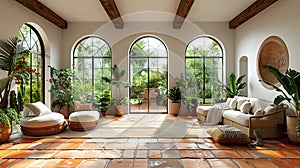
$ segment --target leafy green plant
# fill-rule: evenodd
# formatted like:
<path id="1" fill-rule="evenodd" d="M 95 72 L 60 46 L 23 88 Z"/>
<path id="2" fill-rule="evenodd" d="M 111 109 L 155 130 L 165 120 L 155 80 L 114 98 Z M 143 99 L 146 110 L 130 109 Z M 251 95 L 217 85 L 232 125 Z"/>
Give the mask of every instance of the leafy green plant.
<path id="1" fill-rule="evenodd" d="M 121 87 L 129 87 L 129 86 L 128 82 L 123 81 L 122 78 L 125 74 L 126 73 L 125 69 L 120 70 L 118 66 L 115 64 L 112 69 L 112 75 L 113 75 L 112 79 L 106 78 L 108 77 L 102 77 L 103 80 L 110 83 L 111 85 L 115 86 L 117 91 L 116 92 L 116 97 L 113 97 L 112 100 L 113 104 L 119 105 L 123 105 L 128 103 L 128 98 L 126 97 L 121 97 Z"/>
<path id="2" fill-rule="evenodd" d="M 231 73 L 229 79 L 229 86 L 223 85 L 225 93 L 226 93 L 226 98 L 231 98 L 238 95 L 243 95 L 241 94 L 242 88 L 243 90 L 246 86 L 246 82 L 243 82 L 243 80 L 245 76 L 245 74 L 244 74 L 237 78 L 235 74 L 233 73 Z"/>
<path id="3" fill-rule="evenodd" d="M 173 103 L 179 103 L 181 100 L 181 92 L 179 87 L 177 86 L 172 87 L 171 89 L 167 90 L 167 94 L 166 92 L 167 98 L 169 98 L 172 102 Z"/>
<path id="4" fill-rule="evenodd" d="M 108 108 L 111 104 L 111 92 L 108 90 L 104 90 L 101 94 L 97 95 L 96 96 L 96 103 L 95 103 L 98 108 L 99 111 L 101 112 L 105 112 L 109 109 Z"/>
<path id="5" fill-rule="evenodd" d="M 13 81 L 18 85 L 22 84 L 28 78 L 30 73 L 35 73 L 35 71 L 30 68 L 28 63 L 26 59 L 30 53 L 28 51 L 23 49 L 19 42 L 18 37 L 14 37 L 6 40 L 0 40 L 0 70 L 1 70 L 7 73 L 7 77 L 1 78 L 0 81 L 0 121 L 4 122 L 6 125 L 10 125 L 9 121 L 11 120 L 14 122 L 19 122 L 20 116 L 20 110 L 16 111 L 16 110 L 13 104 L 8 107 L 9 103 L 8 99 L 11 92 L 11 88 Z"/>
<path id="6" fill-rule="evenodd" d="M 286 101 L 291 104 L 294 109 L 294 115 L 298 118 L 297 121 L 296 127 L 298 135 L 300 134 L 300 72 L 297 71 L 292 69 L 288 69 L 284 74 L 279 71 L 279 69 L 271 66 L 264 65 L 263 67 L 268 69 L 276 78 L 282 86 L 284 88 L 282 89 L 267 81 L 260 80 L 260 82 L 263 82 L 272 87 L 278 92 L 282 93 L 276 97 L 273 102 L 277 105 L 283 102 L 284 101 Z"/>
<path id="7" fill-rule="evenodd" d="M 54 98 L 52 104 L 50 105 L 54 108 L 58 106 L 60 108 L 59 109 L 64 106 L 69 106 L 73 107 L 74 106 L 73 89 L 73 70 L 71 69 L 57 69 L 53 67 L 49 66 L 51 73 L 51 77 L 49 80 L 50 84 L 51 82 L 51 87 L 50 92 L 53 94 Z"/>

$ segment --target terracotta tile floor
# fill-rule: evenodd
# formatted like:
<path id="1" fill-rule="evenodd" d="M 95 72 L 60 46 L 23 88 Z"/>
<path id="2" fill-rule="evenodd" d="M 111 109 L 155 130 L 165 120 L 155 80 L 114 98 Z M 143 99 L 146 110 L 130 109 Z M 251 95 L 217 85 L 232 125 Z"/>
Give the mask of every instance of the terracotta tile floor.
<path id="1" fill-rule="evenodd" d="M 227 146 L 216 143 L 211 139 L 187 138 L 180 139 L 172 138 L 131 138 L 115 139 L 111 138 L 85 139 L 25 138 L 21 137 L 10 142 L 0 145 L 0 168 L 5 167 L 27 168 L 38 167 L 46 168 L 53 167 L 76 167 L 83 168 L 87 167 L 108 168 L 167 168 L 192 168 L 205 167 L 256 168 L 274 168 L 272 167 L 295 168 L 300 167 L 300 146 L 288 143 L 287 138 L 275 140 L 264 140 L 264 147 L 233 146 L 235 145 Z"/>

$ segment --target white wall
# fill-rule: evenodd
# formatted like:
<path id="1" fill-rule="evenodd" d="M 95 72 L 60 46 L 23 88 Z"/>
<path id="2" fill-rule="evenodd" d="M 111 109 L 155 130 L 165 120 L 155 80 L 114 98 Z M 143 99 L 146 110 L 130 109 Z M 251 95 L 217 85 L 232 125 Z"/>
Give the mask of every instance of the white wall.
<path id="1" fill-rule="evenodd" d="M 235 69 L 238 70 L 239 69 L 238 64 L 240 57 L 244 56 L 248 56 L 248 86 L 248 92 L 249 96 L 261 98 L 266 99 L 272 101 L 277 94 L 277 92 L 273 90 L 267 90 L 259 83 L 258 78 L 256 71 L 256 64 L 257 54 L 260 46 L 265 39 L 270 36 L 278 36 L 284 41 L 287 46 L 289 54 L 289 67 L 295 69 L 299 71 L 300 67 L 299 60 L 300 62 L 300 51 L 299 47 L 300 41 L 300 9 L 299 11 L 300 1 L 298 0 L 282 0 L 284 1 L 279 1 L 274 4 L 236 29 L 235 38 L 236 51 L 236 55 L 235 62 L 237 63 Z"/>
<path id="2" fill-rule="evenodd" d="M 40 33 L 42 37 L 45 44 L 46 56 L 46 66 L 50 65 L 60 67 L 62 63 L 61 50 L 62 52 L 62 30 L 50 22 L 41 17 L 30 10 L 26 8 L 17 2 L 13 0 L 0 0 L 1 5 L 0 6 L 0 19 L 1 23 L 0 30 L 0 39 L 6 39 L 10 37 L 13 37 L 18 35 L 19 30 L 23 24 L 28 22 L 32 24 Z M 50 103 L 50 95 L 48 91 L 49 89 L 49 83 L 46 82 L 46 104 L 49 105 Z M 49 77 L 49 72 L 46 72 L 46 79 L 50 78 Z M 7 75 L 0 72 L 0 76 Z M 48 70 L 47 66 L 45 70 Z"/>

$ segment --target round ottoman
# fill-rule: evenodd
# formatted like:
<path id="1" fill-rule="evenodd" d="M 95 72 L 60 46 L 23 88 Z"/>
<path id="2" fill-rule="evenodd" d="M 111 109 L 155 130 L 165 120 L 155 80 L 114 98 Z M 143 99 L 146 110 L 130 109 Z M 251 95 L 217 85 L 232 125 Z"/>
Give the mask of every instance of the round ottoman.
<path id="1" fill-rule="evenodd" d="M 74 112 L 70 114 L 69 119 L 69 128 L 74 131 L 82 131 L 94 129 L 98 123 L 100 115 L 98 111 L 77 111 L 79 112 Z"/>
<path id="2" fill-rule="evenodd" d="M 21 130 L 25 135 L 36 136 L 42 136 L 55 134 L 64 131 L 67 125 L 67 121 L 65 120 L 63 115 L 59 113 L 53 112 L 51 112 L 51 113 L 39 116 L 26 117 L 22 118 L 20 122 Z"/>

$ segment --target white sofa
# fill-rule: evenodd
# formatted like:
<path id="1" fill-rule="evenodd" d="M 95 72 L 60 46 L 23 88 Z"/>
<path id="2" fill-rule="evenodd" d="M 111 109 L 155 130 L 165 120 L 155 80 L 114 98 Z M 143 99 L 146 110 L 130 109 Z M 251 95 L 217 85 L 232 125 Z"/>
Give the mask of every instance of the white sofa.
<path id="1" fill-rule="evenodd" d="M 259 130 L 263 131 L 263 138 L 278 138 L 282 136 L 283 132 L 286 106 L 276 106 L 271 103 L 273 102 L 266 101 L 261 99 L 255 98 L 244 97 L 236 96 L 235 98 L 226 100 L 226 104 L 228 108 L 223 110 L 222 119 L 223 124 L 227 125 L 231 125 L 241 130 L 247 134 L 251 138 L 255 138 L 253 130 Z M 209 110 L 210 109 L 206 107 L 202 108 L 199 105 L 197 112 L 198 119 L 201 121 L 204 121 L 206 117 Z M 246 109 L 241 109 L 243 104 L 250 104 L 250 108 Z M 237 101 L 236 102 L 235 106 L 233 101 Z"/>

